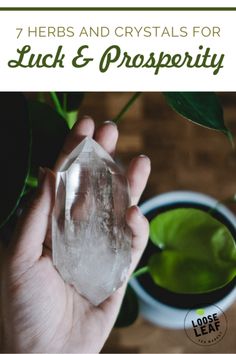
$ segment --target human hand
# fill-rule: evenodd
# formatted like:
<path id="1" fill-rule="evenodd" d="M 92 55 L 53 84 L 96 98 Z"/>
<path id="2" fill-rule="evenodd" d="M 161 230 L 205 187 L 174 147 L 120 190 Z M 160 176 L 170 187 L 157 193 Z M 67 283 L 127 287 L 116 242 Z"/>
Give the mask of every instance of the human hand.
<path id="1" fill-rule="evenodd" d="M 1 269 L 1 296 L 0 313 L 3 322 L 2 335 L 4 352 L 33 353 L 49 353 L 53 352 L 66 353 L 96 353 L 100 351 L 106 340 L 115 322 L 126 288 L 126 283 L 98 307 L 94 306 L 77 292 L 72 285 L 65 283 L 53 265 L 49 224 L 54 201 L 54 190 L 55 176 L 52 171 L 45 169 L 40 172 L 40 182 L 34 199 L 22 217 L 17 227 L 14 242 L 3 262 Z M 140 156 L 131 161 L 127 174 L 130 187 L 132 206 L 127 211 L 127 222 L 133 233 L 132 246 L 132 263 L 130 269 L 130 275 L 135 268 L 145 247 L 148 237 L 148 223 L 146 219 L 140 212 L 136 205 L 145 186 L 150 172 L 150 160 L 144 156 Z M 95 132 L 94 121 L 90 118 L 86 118 L 76 123 L 66 140 L 55 167 L 55 172 L 67 156 L 85 136 L 94 137 L 97 142 L 112 155 L 114 153 L 118 136 L 118 131 L 116 126 L 110 122 L 105 123 Z"/>

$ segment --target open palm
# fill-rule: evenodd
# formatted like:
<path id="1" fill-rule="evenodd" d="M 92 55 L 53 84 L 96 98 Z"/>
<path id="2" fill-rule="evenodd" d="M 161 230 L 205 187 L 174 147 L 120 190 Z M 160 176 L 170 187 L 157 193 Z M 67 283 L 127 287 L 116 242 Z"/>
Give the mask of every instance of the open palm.
<path id="1" fill-rule="evenodd" d="M 41 169 L 40 176 L 40 184 L 34 199 L 22 217 L 16 231 L 14 243 L 5 257 L 1 271 L 1 303 L 0 312 L 2 319 L 2 351 L 8 352 L 35 353 L 50 353 L 54 352 L 67 353 L 95 353 L 100 351 L 115 322 L 125 291 L 126 283 L 99 306 L 95 307 L 75 290 L 73 286 L 65 283 L 53 265 L 52 258 L 50 228 L 50 218 L 54 200 L 54 190 L 55 176 L 53 172 L 47 169 Z M 134 205 L 127 210 L 127 222 L 133 232 L 132 251 L 132 261 L 130 273 L 134 270 L 143 251 L 148 237 L 148 222 L 142 215 L 136 205 L 145 186 L 150 172 L 150 160 L 144 156 L 139 156 L 131 161 L 127 174 L 130 186 L 132 203 Z M 118 135 L 118 131 L 115 125 L 108 122 L 104 124 L 95 132 L 94 121 L 88 117 L 76 123 L 66 140 L 55 167 L 55 173 L 63 161 L 78 143 L 86 136 L 94 137 L 110 154 L 114 153 Z"/>

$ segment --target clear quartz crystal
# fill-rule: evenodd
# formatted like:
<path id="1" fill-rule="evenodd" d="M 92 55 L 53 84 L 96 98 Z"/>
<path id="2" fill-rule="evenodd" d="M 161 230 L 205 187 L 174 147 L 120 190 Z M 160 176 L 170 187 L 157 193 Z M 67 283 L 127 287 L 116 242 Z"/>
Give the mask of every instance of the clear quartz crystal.
<path id="1" fill-rule="evenodd" d="M 131 260 L 131 233 L 125 221 L 126 210 L 129 205 L 129 195 L 127 181 L 120 169 L 107 152 L 97 143 L 93 139 L 86 137 L 72 152 L 61 167 L 57 174 L 56 187 L 56 197 L 52 220 L 53 260 L 54 264 L 64 280 L 75 287 L 77 291 L 89 300 L 93 305 L 98 305 L 111 295 L 115 290 L 121 286 L 127 275 Z"/>

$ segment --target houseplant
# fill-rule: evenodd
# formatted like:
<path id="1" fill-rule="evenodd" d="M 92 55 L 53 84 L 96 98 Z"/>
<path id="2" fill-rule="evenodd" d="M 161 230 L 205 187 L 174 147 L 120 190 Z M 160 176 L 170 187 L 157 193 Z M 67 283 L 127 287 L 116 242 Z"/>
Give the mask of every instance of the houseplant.
<path id="1" fill-rule="evenodd" d="M 140 302 L 140 309 L 145 318 L 156 324 L 173 328 L 183 328 L 186 314 L 189 309 L 216 304 L 223 312 L 236 298 L 235 280 L 236 268 L 236 248 L 235 244 L 236 230 L 236 219 L 229 209 L 214 199 L 203 194 L 183 191 L 165 193 L 153 198 L 142 204 L 141 209 L 150 222 L 150 241 L 140 263 L 141 268 L 136 271 L 137 277 L 133 277 L 130 283 L 138 295 Z"/>
<path id="2" fill-rule="evenodd" d="M 40 93 L 33 98 L 19 94 L 1 94 L 0 98 L 2 110 L 2 135 L 1 144 L 2 158 L 1 162 L 6 172 L 1 175 L 0 187 L 1 185 L 0 217 L 1 235 L 11 234 L 20 211 L 33 190 L 37 185 L 37 171 L 39 166 L 45 166 L 52 167 L 65 137 L 76 118 L 78 106 L 83 96 L 81 93 L 58 93 L 52 92 L 47 94 Z M 181 115 L 196 123 L 222 132 L 232 141 L 231 134 L 225 126 L 223 116 L 223 111 L 217 96 L 212 93 L 170 93 L 163 93 L 169 105 Z M 113 120 L 118 123 L 135 100 L 139 97 L 140 93 L 135 93 Z M 132 317 L 130 313 L 129 322 Z M 129 289 L 130 294 L 134 295 Z M 131 295 L 127 295 L 129 299 Z"/>
<path id="3" fill-rule="evenodd" d="M 2 166 L 4 166 L 4 172 L 0 176 L 0 190 L 2 197 L 0 203 L 0 228 L 8 223 L 15 214 L 17 207 L 23 196 L 27 194 L 31 189 L 37 186 L 37 174 L 39 166 L 43 166 L 52 167 L 62 144 L 66 136 L 76 119 L 79 105 L 81 104 L 83 97 L 83 93 L 58 93 L 53 92 L 27 95 L 16 93 L 1 93 L 0 97 L 1 109 L 1 132 L 0 147 L 2 152 L 0 161 Z M 168 104 L 177 112 L 182 116 L 196 123 L 223 133 L 228 137 L 233 145 L 233 140 L 230 132 L 226 127 L 224 123 L 223 110 L 217 95 L 210 93 L 185 92 L 179 93 L 167 92 L 169 93 L 163 93 Z M 126 112 L 140 95 L 140 93 L 135 93 L 117 115 L 113 120 L 117 123 L 124 117 Z"/>

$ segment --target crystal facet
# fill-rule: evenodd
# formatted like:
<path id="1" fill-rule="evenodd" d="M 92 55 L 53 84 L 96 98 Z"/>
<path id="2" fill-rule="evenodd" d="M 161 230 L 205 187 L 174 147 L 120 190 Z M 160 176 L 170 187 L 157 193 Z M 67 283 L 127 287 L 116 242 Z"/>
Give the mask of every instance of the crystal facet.
<path id="1" fill-rule="evenodd" d="M 129 203 L 129 195 L 127 181 L 120 169 L 107 152 L 97 143 L 93 139 L 86 137 L 72 152 L 61 167 L 57 174 L 56 187 L 56 197 L 52 220 L 53 260 L 55 266 L 65 281 L 73 285 L 77 291 L 89 300 L 92 304 L 97 305 L 103 301 L 122 285 L 127 275 L 131 260 L 131 233 L 125 221 L 125 213 Z"/>

